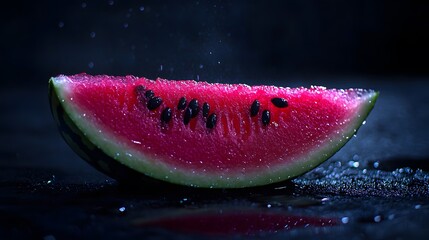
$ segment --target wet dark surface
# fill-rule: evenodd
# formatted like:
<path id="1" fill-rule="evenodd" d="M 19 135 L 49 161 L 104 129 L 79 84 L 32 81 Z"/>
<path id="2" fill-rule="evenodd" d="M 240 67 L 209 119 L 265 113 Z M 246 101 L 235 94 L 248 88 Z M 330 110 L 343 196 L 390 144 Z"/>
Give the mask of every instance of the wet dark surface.
<path id="1" fill-rule="evenodd" d="M 149 186 L 131 187 L 118 185 L 115 181 L 99 173 L 74 154 L 61 138 L 50 114 L 47 96 L 47 87 L 43 86 L 26 89 L 15 87 L 0 90 L 0 106 L 2 113 L 0 128 L 0 234 L 1 238 L 27 238 L 52 239 L 97 238 L 192 239 L 215 238 L 324 239 L 346 238 L 359 239 L 425 239 L 429 234 L 429 139 L 428 134 L 429 112 L 427 108 L 429 97 L 425 89 L 429 86 L 423 79 L 405 78 L 395 82 L 366 77 L 350 77 L 351 81 L 343 82 L 336 79 L 314 80 L 318 84 L 325 84 L 331 87 L 360 87 L 373 88 L 381 92 L 379 100 L 366 123 L 346 146 L 324 164 L 303 176 L 274 189 L 268 188 L 245 190 L 197 190 L 173 188 L 161 189 Z M 297 86 L 302 83 L 292 79 L 289 85 Z"/>

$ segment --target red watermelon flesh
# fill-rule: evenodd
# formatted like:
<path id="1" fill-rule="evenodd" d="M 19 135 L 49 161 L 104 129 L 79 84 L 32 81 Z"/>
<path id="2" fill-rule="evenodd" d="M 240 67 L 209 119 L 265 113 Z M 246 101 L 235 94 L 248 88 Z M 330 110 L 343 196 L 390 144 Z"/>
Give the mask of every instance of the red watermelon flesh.
<path id="1" fill-rule="evenodd" d="M 353 136 L 373 107 L 378 93 L 371 90 L 354 89 L 338 90 L 321 87 L 301 88 L 283 88 L 271 86 L 258 86 L 218 84 L 190 81 L 171 81 L 162 79 L 152 80 L 130 76 L 122 77 L 80 75 L 51 78 L 51 85 L 65 112 L 89 142 L 113 159 L 138 172 L 153 178 L 183 185 L 205 187 L 243 187 L 263 185 L 289 179 L 312 169 L 331 156 Z M 199 108 L 198 114 L 186 123 L 185 116 L 186 109 L 178 109 L 179 99 L 185 97 L 188 103 L 193 99 L 197 99 Z M 148 102 L 151 98 L 144 95 L 149 90 L 163 102 L 154 109 L 148 109 Z M 259 100 L 260 107 L 255 117 L 250 114 L 252 103 Z M 281 99 L 287 101 L 287 106 L 278 107 L 272 102 L 273 98 Z M 170 108 L 171 120 L 163 121 L 161 116 L 166 108 Z M 208 115 L 216 115 L 216 120 L 212 127 L 207 127 Z M 207 103 L 211 108 L 203 117 L 202 104 Z M 267 122 L 267 111 L 270 117 Z"/>

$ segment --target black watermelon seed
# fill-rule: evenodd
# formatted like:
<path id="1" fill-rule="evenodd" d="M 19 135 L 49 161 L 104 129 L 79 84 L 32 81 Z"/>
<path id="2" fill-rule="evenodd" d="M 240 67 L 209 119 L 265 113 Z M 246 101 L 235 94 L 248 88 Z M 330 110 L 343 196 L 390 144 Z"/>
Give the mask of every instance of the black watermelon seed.
<path id="1" fill-rule="evenodd" d="M 208 117 L 210 109 L 210 107 L 208 103 L 206 101 L 203 105 L 202 109 L 203 113 L 203 117 Z"/>
<path id="2" fill-rule="evenodd" d="M 178 110 L 182 110 L 186 108 L 186 99 L 185 97 L 181 97 L 179 101 L 177 106 Z"/>
<path id="3" fill-rule="evenodd" d="M 161 116 L 161 121 L 165 123 L 167 123 L 171 120 L 172 116 L 172 112 L 171 108 L 167 107 L 162 111 Z"/>
<path id="4" fill-rule="evenodd" d="M 148 90 L 145 92 L 145 96 L 148 100 L 149 99 L 153 98 L 155 94 L 154 93 L 152 90 Z"/>
<path id="5" fill-rule="evenodd" d="M 207 119 L 206 126 L 207 128 L 211 129 L 215 127 L 217 121 L 217 117 L 215 113 L 213 113 L 209 115 Z"/>
<path id="6" fill-rule="evenodd" d="M 251 106 L 250 111 L 252 117 L 257 115 L 259 111 L 260 106 L 260 102 L 258 100 L 254 100 Z"/>
<path id="7" fill-rule="evenodd" d="M 265 126 L 269 124 L 270 120 L 270 112 L 268 110 L 264 110 L 262 113 L 262 122 L 264 126 L 265 124 Z"/>
<path id="8" fill-rule="evenodd" d="M 192 114 L 192 110 L 191 108 L 187 108 L 185 111 L 184 116 L 184 124 L 187 125 L 190 121 Z"/>
<path id="9" fill-rule="evenodd" d="M 199 109 L 198 100 L 196 99 L 192 99 L 189 103 L 188 108 L 192 110 L 191 118 L 193 118 L 197 116 L 199 111 Z"/>
<path id="10" fill-rule="evenodd" d="M 139 94 L 143 94 L 144 90 L 145 92 L 145 87 L 141 85 L 138 85 L 135 89 L 135 91 Z"/>
<path id="11" fill-rule="evenodd" d="M 159 97 L 154 97 L 150 99 L 149 100 L 147 103 L 147 108 L 150 110 L 154 110 L 159 107 L 162 103 L 162 99 Z"/>
<path id="12" fill-rule="evenodd" d="M 288 102 L 283 98 L 279 98 L 275 97 L 277 98 L 272 98 L 271 101 L 276 107 L 280 108 L 284 108 L 288 106 Z"/>

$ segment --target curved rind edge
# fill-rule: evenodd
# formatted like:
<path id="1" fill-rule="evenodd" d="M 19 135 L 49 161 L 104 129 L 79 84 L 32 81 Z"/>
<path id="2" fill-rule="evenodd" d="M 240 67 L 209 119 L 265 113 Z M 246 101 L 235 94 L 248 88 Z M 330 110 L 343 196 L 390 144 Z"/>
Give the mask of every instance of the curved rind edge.
<path id="1" fill-rule="evenodd" d="M 313 169 L 331 157 L 348 142 L 365 120 L 373 108 L 378 97 L 379 92 L 372 92 L 368 94 L 367 101 L 360 110 L 357 118 L 349 124 L 350 126 L 340 139 L 336 140 L 337 144 L 328 144 L 311 153 L 304 159 L 300 159 L 294 162 L 281 166 L 276 170 L 257 175 L 248 176 L 247 178 L 233 179 L 220 179 L 214 176 L 200 175 L 190 175 L 185 172 L 177 171 L 171 173 L 165 165 L 150 166 L 146 160 L 143 164 L 139 164 L 137 159 L 114 157 L 115 152 L 124 152 L 117 146 L 113 146 L 90 138 L 91 134 L 83 134 L 82 128 L 85 130 L 94 129 L 94 126 L 86 126 L 73 115 L 73 110 L 68 110 L 61 102 L 59 93 L 54 84 L 55 78 L 49 79 L 49 97 L 52 113 L 59 127 L 61 135 L 74 151 L 81 157 L 103 173 L 120 181 L 135 184 L 141 184 L 150 186 L 159 185 L 169 186 L 177 184 L 185 186 L 208 188 L 234 188 L 257 187 L 267 185 L 276 185 L 287 180 L 297 177 Z"/>
<path id="2" fill-rule="evenodd" d="M 170 185 L 167 183 L 147 176 L 130 168 L 127 166 L 112 158 L 86 138 L 82 132 L 70 118 L 68 114 L 64 110 L 53 83 L 54 78 L 49 79 L 49 99 L 51 111 L 56 123 L 57 123 L 60 134 L 68 145 L 74 150 L 76 154 L 98 170 L 106 175 L 122 182 L 126 182 L 131 184 L 135 184 L 137 183 L 149 186 L 162 185 Z"/>

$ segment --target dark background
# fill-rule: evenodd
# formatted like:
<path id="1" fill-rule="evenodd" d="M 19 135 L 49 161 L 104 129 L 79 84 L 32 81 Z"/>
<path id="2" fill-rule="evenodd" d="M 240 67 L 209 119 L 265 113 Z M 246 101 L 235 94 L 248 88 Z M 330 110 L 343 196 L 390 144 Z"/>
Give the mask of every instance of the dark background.
<path id="1" fill-rule="evenodd" d="M 189 213 L 203 215 L 212 211 L 222 221 L 223 212 L 236 211 L 243 222 L 249 221 L 242 214 L 248 212 L 282 214 L 304 222 L 290 221 L 289 225 L 308 225 L 305 219 L 334 218 L 335 227 L 317 228 L 309 221 L 309 226 L 296 229 L 281 229 L 277 232 L 259 228 L 258 224 L 249 224 L 248 230 L 271 239 L 356 239 L 426 239 L 429 234 L 429 141 L 428 81 L 429 1 L 337 0 L 255 1 L 58 1 L 10 1 L 1 6 L 0 68 L 2 73 L 0 95 L 0 239 L 100 239 L 121 238 L 168 239 L 211 239 L 200 229 L 190 226 L 196 232 L 182 233 L 157 228 L 136 226 L 136 220 L 152 221 L 173 217 L 178 222 Z M 60 74 L 74 74 L 83 72 L 94 74 L 123 75 L 129 74 L 151 78 L 188 79 L 251 84 L 273 84 L 281 86 L 322 85 L 339 88 L 358 87 L 380 90 L 380 96 L 366 123 L 355 137 L 330 159 L 309 173 L 286 183 L 284 188 L 236 191 L 208 191 L 156 188 L 152 186 L 126 187 L 97 171 L 77 156 L 62 139 L 49 110 L 47 86 L 49 78 Z M 211 224 L 226 227 L 217 221 Z M 236 239 L 249 239 L 234 235 Z M 278 227 L 279 222 L 270 222 Z"/>
<path id="2" fill-rule="evenodd" d="M 94 74 L 125 75 L 130 74 L 152 78 L 161 77 L 173 79 L 195 79 L 226 82 L 245 82 L 249 79 L 288 81 L 292 77 L 299 79 L 312 79 L 324 76 L 389 76 L 388 81 L 397 80 L 398 76 L 424 76 L 429 74 L 428 62 L 429 50 L 429 5 L 426 1 L 340 0 L 244 1 L 107 1 L 12 1 L 2 8 L 1 65 L 4 79 L 10 84 L 19 85 L 23 82 L 42 85 L 52 76 L 59 74 L 73 74 L 83 72 Z"/>

